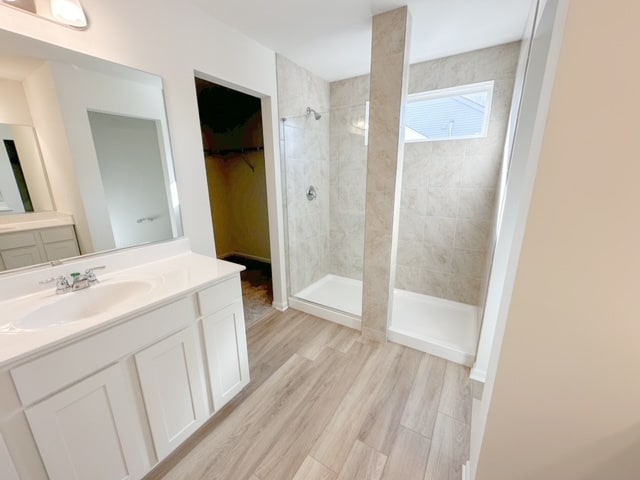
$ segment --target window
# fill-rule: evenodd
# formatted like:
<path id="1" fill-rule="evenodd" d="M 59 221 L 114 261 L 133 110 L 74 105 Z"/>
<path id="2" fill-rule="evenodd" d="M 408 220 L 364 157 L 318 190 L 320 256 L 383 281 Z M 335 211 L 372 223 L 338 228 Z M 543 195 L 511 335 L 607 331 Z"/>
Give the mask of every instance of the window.
<path id="1" fill-rule="evenodd" d="M 408 96 L 405 114 L 405 142 L 417 142 L 474 138 L 483 137 L 487 135 L 493 88 L 493 81 L 413 94 Z"/>

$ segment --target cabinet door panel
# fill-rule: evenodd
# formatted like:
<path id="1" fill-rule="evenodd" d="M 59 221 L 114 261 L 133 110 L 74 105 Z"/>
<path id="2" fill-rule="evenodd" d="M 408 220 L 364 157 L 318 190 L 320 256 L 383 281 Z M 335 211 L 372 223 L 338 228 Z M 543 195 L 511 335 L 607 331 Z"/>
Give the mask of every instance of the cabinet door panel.
<path id="1" fill-rule="evenodd" d="M 0 435 L 0 478 L 3 480 L 19 480 L 18 475 L 16 471 L 10 456 L 3 438 Z"/>
<path id="2" fill-rule="evenodd" d="M 246 338 L 242 302 L 239 301 L 202 320 L 206 349 L 207 362 L 214 406 L 214 410 L 218 410 L 239 392 L 249 381 L 249 371 Z"/>
<path id="3" fill-rule="evenodd" d="M 143 441 L 134 407 L 134 401 L 121 365 L 114 365 L 29 408 L 25 412 L 44 463 L 51 480 L 132 480 L 141 478 L 147 467 L 144 463 Z"/>
<path id="4" fill-rule="evenodd" d="M 45 244 L 44 247 L 48 261 L 68 258 L 77 256 L 80 254 L 76 243 L 73 239 L 69 241 L 67 241 Z"/>
<path id="5" fill-rule="evenodd" d="M 135 356 L 138 373 L 143 393 L 145 405 L 157 456 L 161 460 L 197 429 L 207 417 L 207 409 L 202 369 L 194 327 L 190 327 L 146 349 Z"/>
<path id="6" fill-rule="evenodd" d="M 19 268 L 41 263 L 44 261 L 41 256 L 39 249 L 35 246 L 28 246 L 25 247 L 2 251 L 0 254 L 6 269 L 10 269 Z"/>

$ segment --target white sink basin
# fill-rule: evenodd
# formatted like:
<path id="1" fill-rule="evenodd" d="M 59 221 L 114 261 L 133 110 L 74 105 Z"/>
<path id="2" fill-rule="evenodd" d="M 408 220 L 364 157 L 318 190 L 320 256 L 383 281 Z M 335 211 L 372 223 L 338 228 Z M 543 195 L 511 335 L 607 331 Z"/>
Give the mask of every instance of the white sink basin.
<path id="1" fill-rule="evenodd" d="M 153 288 L 153 282 L 145 280 L 128 280 L 96 285 L 83 290 L 68 293 L 58 296 L 52 301 L 29 312 L 13 323 L 14 327 L 24 331 L 37 330 L 67 324 L 108 312 L 118 306 L 138 296 L 148 294 Z"/>

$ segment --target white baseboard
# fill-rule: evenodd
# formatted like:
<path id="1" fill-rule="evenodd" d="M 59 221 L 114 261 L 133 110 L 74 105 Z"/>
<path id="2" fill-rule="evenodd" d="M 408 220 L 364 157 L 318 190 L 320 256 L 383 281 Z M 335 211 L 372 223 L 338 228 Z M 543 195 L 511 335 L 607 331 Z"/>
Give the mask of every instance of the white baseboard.
<path id="1" fill-rule="evenodd" d="M 463 464 L 462 467 L 462 472 L 461 476 L 462 480 L 471 480 L 470 465 L 470 460 Z"/>
<path id="2" fill-rule="evenodd" d="M 409 332 L 402 331 L 391 326 L 388 330 L 387 336 L 390 341 L 433 355 L 440 357 L 455 363 L 470 367 L 474 359 L 473 355 L 448 346 L 443 345 L 416 337 Z"/>
<path id="3" fill-rule="evenodd" d="M 308 302 L 293 297 L 289 297 L 289 306 L 294 309 L 298 310 L 353 329 L 361 330 L 361 320 L 354 316 L 343 313 Z"/>
<path id="4" fill-rule="evenodd" d="M 277 302 L 273 301 L 272 304 L 273 307 L 277 310 L 282 312 L 286 311 L 289 307 L 289 305 L 285 302 Z"/>
<path id="5" fill-rule="evenodd" d="M 471 379 L 481 383 L 486 383 L 486 377 L 487 373 L 486 370 L 483 370 L 479 369 L 474 365 L 470 372 L 470 377 Z"/>
<path id="6" fill-rule="evenodd" d="M 221 255 L 217 258 L 219 258 L 223 260 L 231 256 L 236 256 L 250 260 L 259 261 L 259 262 L 271 264 L 271 259 L 266 258 L 253 255 L 244 253 L 236 252 L 230 252 Z"/>

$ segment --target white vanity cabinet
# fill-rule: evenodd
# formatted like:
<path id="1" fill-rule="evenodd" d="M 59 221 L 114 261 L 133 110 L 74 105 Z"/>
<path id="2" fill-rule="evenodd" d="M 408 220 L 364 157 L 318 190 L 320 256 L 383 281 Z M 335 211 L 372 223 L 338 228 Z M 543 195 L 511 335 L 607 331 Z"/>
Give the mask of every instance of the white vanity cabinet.
<path id="1" fill-rule="evenodd" d="M 38 241 L 33 232 L 21 232 L 19 233 L 4 234 L 0 235 L 0 256 L 6 269 L 10 269 L 19 268 L 44 262 L 42 249 L 38 248 Z"/>
<path id="2" fill-rule="evenodd" d="M 0 233 L 0 270 L 19 268 L 50 261 L 73 257 L 80 255 L 78 244 L 73 225 L 66 225 L 57 227 L 28 230 L 12 233 Z"/>
<path id="3" fill-rule="evenodd" d="M 74 257 L 80 255 L 79 249 L 74 227 L 72 225 L 52 228 L 42 229 L 38 231 L 46 257 L 46 261 L 50 261 Z"/>
<path id="4" fill-rule="evenodd" d="M 194 325 L 163 340 L 134 355 L 152 437 L 158 459 L 162 459 L 193 433 L 206 419 L 208 414 L 201 356 L 197 343 L 197 335 Z"/>
<path id="5" fill-rule="evenodd" d="M 29 408 L 25 412 L 41 456 L 51 480 L 132 480 L 141 478 L 145 472 L 146 467 L 142 450 L 143 446 L 142 435 L 134 406 L 135 402 L 122 365 L 116 364 L 88 378 Z"/>
<path id="6" fill-rule="evenodd" d="M 0 478 L 3 480 L 19 480 L 18 474 L 15 469 L 13 462 L 7 449 L 6 445 L 2 436 L 0 434 Z"/>
<path id="7" fill-rule="evenodd" d="M 21 430 L 22 435 L 28 435 L 46 470 L 46 477 L 30 474 L 25 478 L 9 476 L 0 464 L 0 478 L 26 480 L 136 480 L 141 478 L 207 421 L 210 416 L 238 393 L 249 381 L 248 360 L 239 275 L 235 273 L 159 303 L 96 332 L 4 367 L 16 390 L 10 396 L 22 406 L 4 411 L 0 401 L 0 428 L 5 421 L 15 425 L 21 423 L 10 418 L 24 415 L 29 427 Z M 33 472 L 24 454 L 19 458 L 15 456 L 17 472 Z M 5 437 L 9 452 L 18 452 L 25 439 Z M 2 448 L 0 443 L 0 463 L 4 463 Z"/>
<path id="8" fill-rule="evenodd" d="M 244 317 L 240 283 L 239 277 L 234 277 L 220 284 L 204 290 L 198 293 L 202 327 L 206 349 L 207 364 L 214 409 L 219 410 L 249 383 L 249 369 Z"/>

